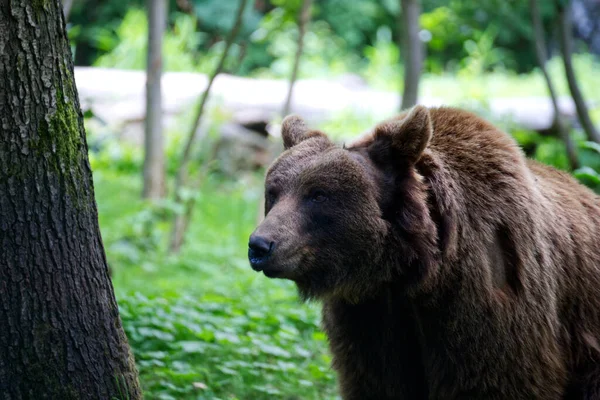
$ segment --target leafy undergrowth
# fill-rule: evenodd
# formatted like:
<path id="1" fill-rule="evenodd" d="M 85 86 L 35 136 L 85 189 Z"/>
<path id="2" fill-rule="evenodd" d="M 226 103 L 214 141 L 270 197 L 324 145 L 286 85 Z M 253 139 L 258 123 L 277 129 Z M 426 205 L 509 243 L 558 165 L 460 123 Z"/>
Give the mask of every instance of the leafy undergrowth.
<path id="1" fill-rule="evenodd" d="M 210 179 L 202 188 L 186 245 L 179 256 L 167 256 L 163 251 L 168 234 L 168 219 L 163 215 L 168 205 L 152 206 L 139 199 L 139 176 L 101 170 L 94 173 L 101 228 L 123 323 L 136 359 L 146 399 L 334 399 L 337 391 L 325 336 L 319 329 L 320 315 L 318 304 L 301 304 L 291 282 L 268 279 L 250 269 L 246 259 L 247 239 L 255 224 L 260 177 L 244 181 L 228 182 Z"/>
<path id="2" fill-rule="evenodd" d="M 201 300 L 189 295 L 176 298 L 148 298 L 138 294 L 119 298 L 121 314 L 128 337 L 134 350 L 146 398 L 169 399 L 256 399 L 279 398 L 317 399 L 332 396 L 335 388 L 326 350 L 324 334 L 319 332 L 317 313 L 294 304 L 280 304 L 276 307 L 253 304 L 252 299 L 232 299 L 228 297 L 210 296 Z"/>

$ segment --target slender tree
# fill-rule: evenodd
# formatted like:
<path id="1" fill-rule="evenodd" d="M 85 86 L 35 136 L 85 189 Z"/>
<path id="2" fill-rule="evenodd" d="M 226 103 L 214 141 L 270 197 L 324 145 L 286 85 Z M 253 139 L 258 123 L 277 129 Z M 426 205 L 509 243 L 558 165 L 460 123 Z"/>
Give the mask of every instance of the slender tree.
<path id="1" fill-rule="evenodd" d="M 301 59 L 304 49 L 304 39 L 307 27 L 310 20 L 311 12 L 312 0 L 303 0 L 298 19 L 298 37 L 296 51 L 294 61 L 290 78 L 288 90 L 282 113 L 284 117 L 289 114 L 290 110 L 294 87 L 297 79 Z"/>
<path id="2" fill-rule="evenodd" d="M 544 32 L 539 7 L 537 0 L 530 0 L 530 10 L 532 18 L 532 23 L 534 31 L 533 39 L 537 60 L 548 89 L 554 111 L 554 120 L 553 125 L 558 130 L 559 134 L 565 145 L 570 164 L 573 169 L 578 168 L 578 162 L 575 144 L 569 134 L 568 128 L 561 117 L 556 92 L 550 76 L 547 70 L 546 65 L 548 58 L 546 50 L 546 45 Z"/>
<path id="3" fill-rule="evenodd" d="M 98 223 L 91 171 L 87 155 L 87 145 L 74 77 L 72 59 L 60 0 L 15 0 L 0 2 L 0 202 L 0 391 L 2 399 L 138 399 L 142 397 L 133 358 L 120 319 L 109 275 Z"/>
<path id="4" fill-rule="evenodd" d="M 225 43 L 225 47 L 221 56 L 215 69 L 209 78 L 208 84 L 201 96 L 196 109 L 192 125 L 186 140 L 176 176 L 175 187 L 175 199 L 176 203 L 181 203 L 180 191 L 187 184 L 188 178 L 188 169 L 191 155 L 191 151 L 197 138 L 197 132 L 215 79 L 222 71 L 230 49 L 241 28 L 242 24 L 243 14 L 248 0 L 240 0 L 233 24 L 232 28 L 227 37 Z M 169 248 L 171 252 L 175 253 L 179 251 L 183 243 L 184 235 L 187 225 L 184 214 L 177 214 L 174 219 Z"/>
<path id="5" fill-rule="evenodd" d="M 163 57 L 162 52 L 163 37 L 166 29 L 167 11 L 167 0 L 147 0 L 148 24 L 148 39 L 146 77 L 146 106 L 145 129 L 145 145 L 143 179 L 143 197 L 153 199 L 161 198 L 165 192 L 165 166 L 164 143 L 162 120 L 162 99 L 161 84 Z"/>
<path id="6" fill-rule="evenodd" d="M 421 12 L 421 7 L 420 0 L 400 0 L 401 10 L 401 21 L 402 27 L 401 46 L 402 54 L 404 58 L 404 89 L 402 96 L 401 109 L 406 109 L 415 105 L 418 100 L 418 92 L 420 79 L 423 65 L 424 51 L 424 47 L 419 35 L 420 28 L 419 19 Z"/>
<path id="7" fill-rule="evenodd" d="M 573 31 L 571 9 L 570 4 L 564 4 L 560 1 L 557 2 L 559 10 L 558 14 L 559 40 L 565 71 L 570 92 L 576 107 L 579 120 L 590 141 L 600 143 L 600 134 L 594 125 L 590 117 L 585 100 L 578 84 L 572 62 L 573 44 Z"/>

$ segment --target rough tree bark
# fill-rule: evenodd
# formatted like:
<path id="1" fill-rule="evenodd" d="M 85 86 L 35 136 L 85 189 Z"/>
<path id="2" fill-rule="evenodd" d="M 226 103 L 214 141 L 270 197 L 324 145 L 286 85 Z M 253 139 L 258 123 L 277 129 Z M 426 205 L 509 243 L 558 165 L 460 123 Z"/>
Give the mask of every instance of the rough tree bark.
<path id="1" fill-rule="evenodd" d="M 162 120 L 162 99 L 161 84 L 163 57 L 162 48 L 164 33 L 166 29 L 167 9 L 167 0 L 147 0 L 148 24 L 148 42 L 146 76 L 146 107 L 145 130 L 145 148 L 143 178 L 143 198 L 160 199 L 165 194 L 165 167 L 164 144 Z"/>
<path id="2" fill-rule="evenodd" d="M 222 71 L 230 49 L 242 25 L 243 14 L 248 0 L 240 0 L 232 28 L 226 39 L 225 48 L 220 58 L 217 66 L 209 78 L 208 84 L 199 101 L 194 117 L 192 125 L 187 137 L 179 166 L 176 175 L 174 191 L 175 200 L 176 204 L 181 202 L 180 190 L 187 184 L 188 178 L 188 167 L 190 160 L 192 147 L 196 140 L 197 133 L 211 89 L 215 79 Z M 187 222 L 184 214 L 177 214 L 174 220 L 169 247 L 169 251 L 173 253 L 179 252 L 184 239 L 184 235 L 187 228 Z"/>
<path id="3" fill-rule="evenodd" d="M 563 4 L 559 0 L 558 5 L 559 11 L 558 15 L 559 37 L 559 42 L 569 89 L 575 105 L 579 120 L 590 141 L 600 143 L 600 134 L 594 125 L 589 115 L 586 103 L 577 81 L 572 63 L 573 43 L 573 33 L 572 18 L 570 4 Z"/>
<path id="4" fill-rule="evenodd" d="M 401 45 L 402 55 L 404 59 L 404 91 L 402 95 L 401 109 L 406 109 L 415 105 L 418 100 L 418 91 L 420 78 L 423 65 L 424 47 L 419 37 L 419 19 L 421 11 L 421 7 L 420 0 L 400 0 L 401 6 L 401 16 L 402 30 Z"/>
<path id="5" fill-rule="evenodd" d="M 100 234 L 82 116 L 74 80 L 72 59 L 60 0 L 14 0 L 0 2 L 0 166 L 0 391 L 2 399 L 138 399 L 142 397 L 133 358 L 120 320 Z"/>
<path id="6" fill-rule="evenodd" d="M 570 137 L 568 128 L 561 117 L 556 92 L 550 76 L 547 70 L 546 65 L 548 58 L 546 50 L 546 45 L 539 7 L 537 0 L 530 0 L 530 9 L 534 34 L 533 38 L 537 61 L 545 80 L 552 103 L 554 111 L 554 125 L 558 131 L 561 138 L 564 142 L 571 167 L 574 169 L 578 167 L 578 161 L 576 147 L 571 137 Z"/>
<path id="7" fill-rule="evenodd" d="M 299 31 L 296 52 L 289 83 L 289 87 L 283 109 L 282 114 L 285 117 L 290 111 L 294 87 L 298 75 L 301 57 L 304 49 L 304 39 L 308 23 L 310 19 L 312 0 L 303 0 L 303 1 L 298 20 L 298 29 Z"/>

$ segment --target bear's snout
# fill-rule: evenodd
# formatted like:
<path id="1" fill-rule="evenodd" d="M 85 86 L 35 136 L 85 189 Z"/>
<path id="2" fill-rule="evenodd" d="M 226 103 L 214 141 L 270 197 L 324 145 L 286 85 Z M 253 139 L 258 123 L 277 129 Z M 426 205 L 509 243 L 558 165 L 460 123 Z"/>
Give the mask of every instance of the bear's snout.
<path id="1" fill-rule="evenodd" d="M 266 263 L 272 253 L 274 245 L 274 242 L 269 240 L 266 238 L 255 233 L 250 236 L 249 243 L 248 256 L 251 266 L 254 270 L 259 271 L 263 270 Z"/>

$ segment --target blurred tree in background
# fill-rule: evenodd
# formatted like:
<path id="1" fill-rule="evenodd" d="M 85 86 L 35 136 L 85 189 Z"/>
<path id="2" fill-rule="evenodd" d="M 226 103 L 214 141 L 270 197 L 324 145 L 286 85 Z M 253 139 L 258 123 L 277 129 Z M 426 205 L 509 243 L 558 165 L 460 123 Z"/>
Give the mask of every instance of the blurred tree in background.
<path id="1" fill-rule="evenodd" d="M 407 109 L 417 104 L 419 83 L 421 76 L 424 58 L 424 48 L 421 37 L 421 31 L 419 21 L 421 13 L 421 4 L 420 0 L 400 0 L 402 12 L 400 13 L 402 17 L 399 21 L 399 25 L 403 28 L 400 34 L 400 39 L 404 65 L 404 85 L 402 95 L 401 109 Z"/>
<path id="2" fill-rule="evenodd" d="M 162 107 L 162 87 L 161 83 L 163 66 L 163 41 L 166 28 L 167 8 L 167 0 L 147 0 L 148 33 L 146 65 L 146 102 L 144 134 L 144 173 L 143 198 L 158 199 L 164 195 L 166 187 Z"/>

